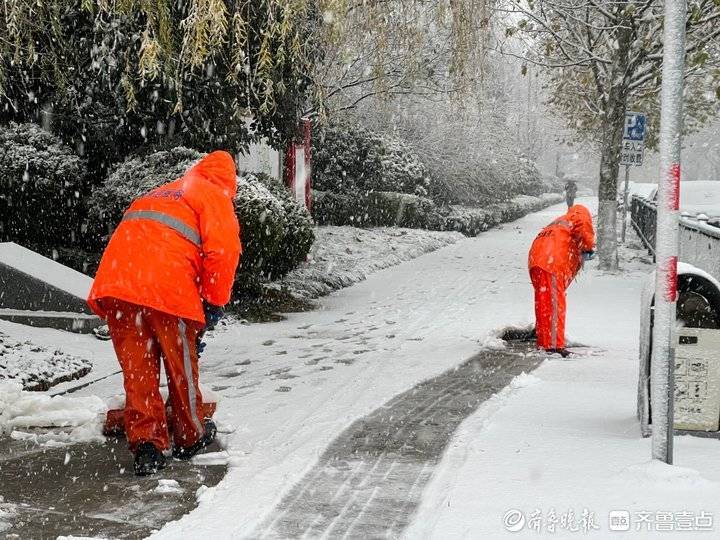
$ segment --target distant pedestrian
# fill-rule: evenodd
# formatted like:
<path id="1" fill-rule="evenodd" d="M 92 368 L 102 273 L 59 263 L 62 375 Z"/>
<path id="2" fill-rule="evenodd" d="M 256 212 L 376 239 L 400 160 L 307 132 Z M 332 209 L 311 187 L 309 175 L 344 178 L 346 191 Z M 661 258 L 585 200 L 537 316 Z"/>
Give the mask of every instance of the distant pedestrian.
<path id="1" fill-rule="evenodd" d="M 528 265 L 531 280 L 535 290 L 535 304 L 537 347 L 552 353 L 558 353 L 565 357 L 570 354 L 565 347 L 566 290 L 582 266 L 584 260 L 591 258 L 594 254 L 595 236 L 590 211 L 583 205 L 574 205 L 563 215 L 544 228 L 535 239 L 529 253 Z"/>
<path id="2" fill-rule="evenodd" d="M 574 204 L 577 192 L 577 185 L 575 181 L 569 178 L 565 184 L 564 188 L 565 192 L 565 196 L 568 209 L 570 209 Z"/>

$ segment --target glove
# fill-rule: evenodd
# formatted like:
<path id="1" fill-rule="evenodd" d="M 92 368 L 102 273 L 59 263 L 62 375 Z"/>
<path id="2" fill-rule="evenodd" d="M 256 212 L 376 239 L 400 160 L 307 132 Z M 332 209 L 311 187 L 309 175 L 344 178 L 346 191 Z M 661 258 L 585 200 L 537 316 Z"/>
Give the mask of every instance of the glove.
<path id="1" fill-rule="evenodd" d="M 210 304 L 206 302 L 203 302 L 203 307 L 206 323 L 205 330 L 213 330 L 224 315 L 223 308 Z"/>
<path id="2" fill-rule="evenodd" d="M 582 255 L 583 261 L 588 261 L 594 259 L 596 251 L 592 250 L 588 251 L 582 252 Z"/>
<path id="3" fill-rule="evenodd" d="M 196 348 L 198 356 L 203 352 L 206 346 L 206 342 L 202 341 L 203 336 L 204 335 L 200 334 L 197 336 L 196 343 Z"/>

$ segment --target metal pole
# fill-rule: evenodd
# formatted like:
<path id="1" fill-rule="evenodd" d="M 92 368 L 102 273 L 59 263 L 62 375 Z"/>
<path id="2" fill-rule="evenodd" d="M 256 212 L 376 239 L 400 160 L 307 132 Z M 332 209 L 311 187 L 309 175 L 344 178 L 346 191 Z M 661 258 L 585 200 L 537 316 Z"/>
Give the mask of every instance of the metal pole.
<path id="1" fill-rule="evenodd" d="M 625 180 L 624 187 L 623 206 L 622 225 L 622 229 L 621 242 L 625 244 L 626 236 L 626 232 L 628 209 L 629 183 L 630 170 L 630 166 L 626 164 L 625 169 Z"/>
<path id="2" fill-rule="evenodd" d="M 652 443 L 652 457 L 669 464 L 673 463 L 673 452 L 675 341 L 675 326 L 677 287 L 677 268 L 679 245 L 679 195 L 685 41 L 686 0 L 665 0 L 663 68 L 662 73 L 660 152 L 660 171 L 657 213 L 656 258 L 657 262 L 652 356 L 651 365 Z"/>

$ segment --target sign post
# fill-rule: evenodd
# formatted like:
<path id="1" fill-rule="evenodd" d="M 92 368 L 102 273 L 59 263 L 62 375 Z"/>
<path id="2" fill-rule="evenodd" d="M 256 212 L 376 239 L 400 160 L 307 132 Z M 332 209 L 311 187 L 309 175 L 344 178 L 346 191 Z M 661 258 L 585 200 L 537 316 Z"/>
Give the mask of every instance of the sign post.
<path id="1" fill-rule="evenodd" d="M 686 0 L 665 0 L 660 132 L 660 171 L 658 191 L 656 242 L 656 281 L 650 381 L 652 421 L 652 458 L 669 464 L 673 462 L 674 388 L 676 334 L 677 269 L 679 246 L 679 222 L 680 154 L 681 149 L 686 20 L 687 10 Z"/>
<path id="2" fill-rule="evenodd" d="M 644 113 L 630 112 L 626 112 L 622 146 L 620 156 L 620 164 L 625 166 L 625 177 L 623 201 L 622 230 L 621 240 L 624 244 L 626 237 L 629 190 L 630 166 L 642 166 L 644 150 L 644 143 L 646 131 L 646 117 Z"/>

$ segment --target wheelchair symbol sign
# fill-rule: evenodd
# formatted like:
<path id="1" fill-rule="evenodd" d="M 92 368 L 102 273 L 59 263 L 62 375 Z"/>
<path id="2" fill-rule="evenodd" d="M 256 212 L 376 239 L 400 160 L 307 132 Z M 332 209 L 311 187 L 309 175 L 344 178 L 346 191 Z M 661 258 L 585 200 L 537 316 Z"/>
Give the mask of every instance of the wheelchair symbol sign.
<path id="1" fill-rule="evenodd" d="M 623 137 L 624 140 L 637 141 L 644 141 L 646 129 L 646 117 L 644 113 L 627 112 L 625 116 L 625 125 Z"/>

